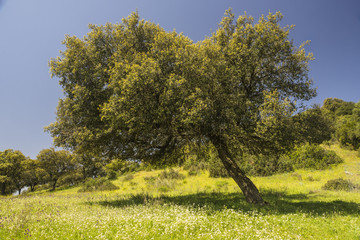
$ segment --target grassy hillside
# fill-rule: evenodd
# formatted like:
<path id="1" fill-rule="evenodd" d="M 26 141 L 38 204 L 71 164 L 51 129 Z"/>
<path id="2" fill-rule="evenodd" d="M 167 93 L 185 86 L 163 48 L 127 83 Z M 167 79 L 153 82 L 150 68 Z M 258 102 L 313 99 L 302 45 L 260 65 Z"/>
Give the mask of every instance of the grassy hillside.
<path id="1" fill-rule="evenodd" d="M 344 159 L 344 163 L 327 170 L 315 171 L 307 171 L 303 170 L 269 177 L 255 177 L 254 181 L 270 205 L 263 207 L 257 207 L 246 203 L 240 191 L 232 179 L 221 179 L 209 178 L 207 171 L 193 177 L 181 169 L 175 169 L 186 178 L 173 179 L 159 177 L 162 171 L 145 171 L 121 177 L 112 182 L 120 188 L 114 191 L 79 193 L 79 187 L 53 192 L 45 192 L 17 197 L 0 198 L 0 239 L 360 239 L 360 190 L 348 192 L 322 190 L 322 186 L 329 180 L 339 178 L 347 179 L 356 184 L 360 184 L 360 159 L 356 152 L 340 149 L 337 145 L 330 148 Z"/>

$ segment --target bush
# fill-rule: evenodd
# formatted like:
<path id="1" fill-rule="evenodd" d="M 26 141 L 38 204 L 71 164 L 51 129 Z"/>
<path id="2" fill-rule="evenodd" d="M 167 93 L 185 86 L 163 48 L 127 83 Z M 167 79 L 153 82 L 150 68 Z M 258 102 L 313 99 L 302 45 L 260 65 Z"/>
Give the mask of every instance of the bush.
<path id="1" fill-rule="evenodd" d="M 181 180 L 185 178 L 185 176 L 177 171 L 176 171 L 172 169 L 168 170 L 170 171 L 165 170 L 159 174 L 159 178 L 162 179 L 166 179 Z"/>
<path id="2" fill-rule="evenodd" d="M 136 172 L 142 170 L 142 166 L 143 167 L 140 163 L 137 162 L 127 161 L 119 159 L 113 159 L 110 163 L 105 166 L 105 170 L 107 174 L 113 171 L 120 174 L 121 175 L 132 172 Z"/>
<path id="3" fill-rule="evenodd" d="M 116 171 L 112 170 L 108 170 L 107 172 L 106 170 L 106 177 L 110 180 L 116 180 L 118 177 L 118 175 Z"/>
<path id="4" fill-rule="evenodd" d="M 295 168 L 315 169 L 318 170 L 325 169 L 332 165 L 341 163 L 344 161 L 333 151 L 327 150 L 318 145 L 312 144 L 307 144 L 300 146 L 296 147 L 293 152 L 289 153 L 290 160 Z"/>
<path id="5" fill-rule="evenodd" d="M 200 174 L 200 170 L 195 166 L 191 166 L 188 170 L 188 175 L 191 176 L 199 175 Z"/>
<path id="6" fill-rule="evenodd" d="M 116 186 L 112 183 L 112 182 L 104 177 L 102 177 L 100 178 L 90 179 L 86 181 L 83 185 L 81 189 L 79 189 L 79 192 L 84 192 L 101 191 L 116 190 L 120 188 Z"/>
<path id="7" fill-rule="evenodd" d="M 276 173 L 280 173 L 293 171 L 293 167 L 288 157 L 284 156 L 277 157 L 275 156 L 257 155 L 259 156 L 251 155 L 244 155 L 241 161 L 237 161 L 237 164 L 244 170 L 246 174 L 253 176 L 268 176 Z M 212 161 L 209 167 L 210 176 L 215 178 L 220 177 L 230 177 L 227 171 L 224 167 L 221 161 L 218 159 Z"/>
<path id="8" fill-rule="evenodd" d="M 154 176 L 145 176 L 144 179 L 146 182 L 152 182 L 152 183 L 156 181 L 157 178 Z"/>
<path id="9" fill-rule="evenodd" d="M 279 157 L 275 156 L 257 155 L 259 156 L 251 155 L 247 155 L 242 159 L 243 163 L 240 165 L 244 166 L 244 169 L 247 174 L 254 176 L 269 176 L 276 173 L 290 172 L 294 170 L 292 165 L 289 159 L 285 156 L 281 156 Z"/>
<path id="10" fill-rule="evenodd" d="M 337 179 L 330 180 L 321 188 L 324 190 L 344 191 L 351 191 L 359 188 L 359 186 L 352 183 L 348 180 L 345 180 L 341 178 Z"/>
<path id="11" fill-rule="evenodd" d="M 126 174 L 123 179 L 123 181 L 129 181 L 133 179 L 134 177 L 134 175 L 129 173 L 130 174 Z"/>

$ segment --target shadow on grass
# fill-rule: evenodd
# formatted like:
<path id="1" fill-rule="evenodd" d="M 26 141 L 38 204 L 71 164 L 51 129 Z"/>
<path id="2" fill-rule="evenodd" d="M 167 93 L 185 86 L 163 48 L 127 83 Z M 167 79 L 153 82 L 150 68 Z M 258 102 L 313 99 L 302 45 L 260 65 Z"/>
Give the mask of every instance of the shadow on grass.
<path id="1" fill-rule="evenodd" d="M 293 195 L 282 192 L 276 192 L 272 191 L 262 193 L 263 198 L 271 204 L 264 206 L 255 206 L 246 202 L 242 194 L 238 193 L 200 193 L 178 196 L 166 196 L 154 197 L 144 194 L 131 195 L 122 199 L 108 200 L 88 203 L 91 204 L 98 204 L 107 207 L 116 207 L 121 208 L 129 206 L 147 204 L 172 204 L 191 207 L 198 207 L 210 210 L 211 211 L 220 211 L 226 209 L 230 209 L 239 210 L 243 212 L 250 212 L 255 211 L 267 214 L 280 214 L 301 213 L 305 213 L 317 215 L 329 214 L 348 215 L 360 215 L 360 204 L 352 202 L 340 201 L 331 201 L 327 202 L 310 200 L 305 194 L 297 194 Z"/>

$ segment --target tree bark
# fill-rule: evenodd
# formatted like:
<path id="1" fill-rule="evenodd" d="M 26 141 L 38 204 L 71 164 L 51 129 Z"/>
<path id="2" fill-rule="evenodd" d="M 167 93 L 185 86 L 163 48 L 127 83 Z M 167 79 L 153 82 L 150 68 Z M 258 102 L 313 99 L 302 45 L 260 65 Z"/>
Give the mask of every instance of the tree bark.
<path id="1" fill-rule="evenodd" d="M 247 177 L 245 173 L 237 164 L 232 158 L 227 146 L 224 141 L 223 142 L 219 136 L 215 138 L 211 138 L 211 140 L 217 150 L 219 157 L 229 174 L 234 180 L 240 188 L 244 195 L 247 202 L 254 204 L 262 205 L 266 205 L 268 203 L 263 200 L 257 188 L 251 180 Z"/>
<path id="2" fill-rule="evenodd" d="M 7 184 L 3 183 L 1 185 L 1 195 L 5 195 L 6 193 L 6 185 Z"/>
<path id="3" fill-rule="evenodd" d="M 52 181 L 54 181 L 52 185 L 52 191 L 55 191 L 57 180 L 58 179 L 54 180 Z"/>

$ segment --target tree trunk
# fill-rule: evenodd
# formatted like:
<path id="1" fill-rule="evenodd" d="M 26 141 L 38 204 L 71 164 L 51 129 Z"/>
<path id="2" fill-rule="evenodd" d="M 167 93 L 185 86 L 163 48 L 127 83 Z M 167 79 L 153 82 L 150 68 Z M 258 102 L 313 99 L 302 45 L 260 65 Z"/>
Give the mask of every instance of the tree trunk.
<path id="1" fill-rule="evenodd" d="M 3 183 L 1 185 L 1 195 L 5 195 L 6 193 L 6 185 L 7 184 Z"/>
<path id="2" fill-rule="evenodd" d="M 240 188 L 245 196 L 246 201 L 253 204 L 266 205 L 267 203 L 262 198 L 257 188 L 254 184 L 246 175 L 244 171 L 240 169 L 240 168 L 237 164 L 233 159 L 224 141 L 221 141 L 220 137 L 216 138 L 212 138 L 211 140 L 217 150 L 219 158 L 220 158 L 225 168 Z"/>
<path id="3" fill-rule="evenodd" d="M 57 180 L 58 179 L 54 180 L 52 187 L 52 191 L 55 191 Z"/>

